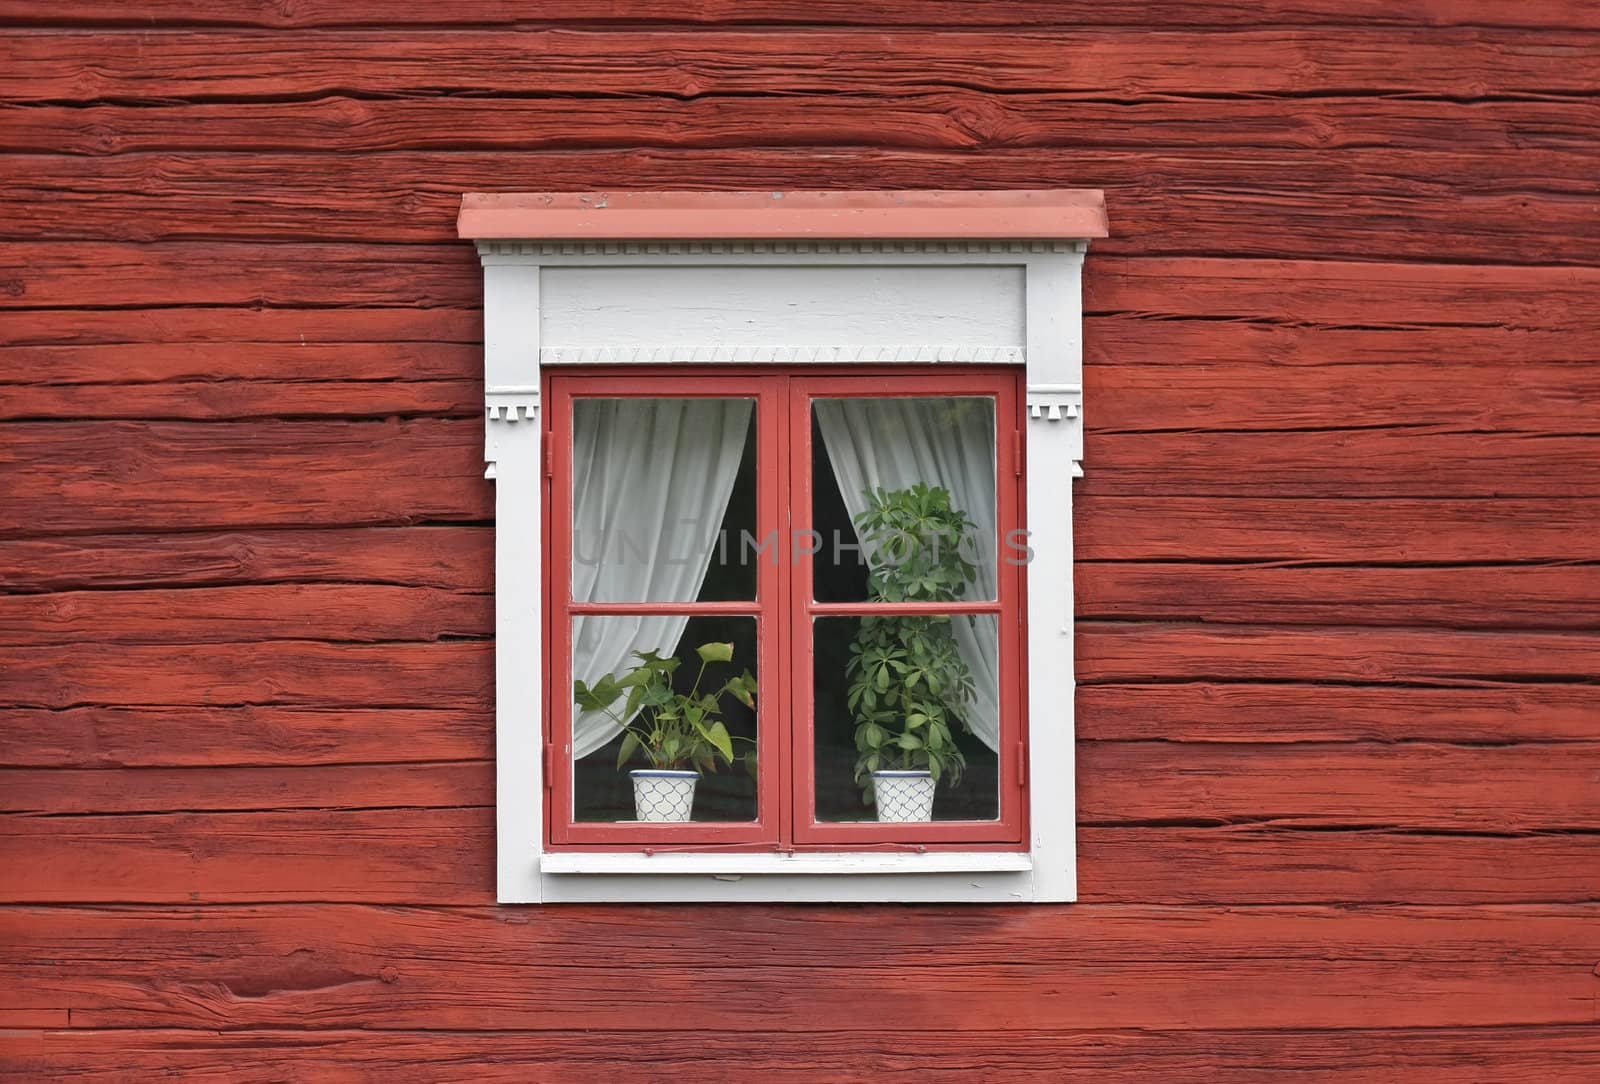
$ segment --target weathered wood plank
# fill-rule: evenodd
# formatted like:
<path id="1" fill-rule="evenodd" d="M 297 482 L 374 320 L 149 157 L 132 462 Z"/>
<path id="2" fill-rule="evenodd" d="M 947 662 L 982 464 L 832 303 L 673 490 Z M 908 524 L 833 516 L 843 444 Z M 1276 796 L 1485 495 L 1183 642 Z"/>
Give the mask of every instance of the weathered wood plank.
<path id="1" fill-rule="evenodd" d="M 320 640 L 346 642 L 424 641 L 493 635 L 493 594 L 420 587 L 361 584 L 282 584 L 257 586 L 174 590 L 65 592 L 28 595 L 0 595 L 0 644 L 168 643 L 177 644 L 283 640 Z"/>
<path id="2" fill-rule="evenodd" d="M 184 420 L 228 420 L 272 417 L 285 418 L 326 417 L 366 418 L 475 417 L 483 410 L 482 380 L 416 381 L 206 381 L 187 382 L 26 385 L 0 385 L 0 420 L 139 419 Z"/>
<path id="3" fill-rule="evenodd" d="M 195 812 L 242 810 L 493 807 L 494 801 L 494 771 L 491 759 L 467 762 L 365 765 L 353 764 L 239 767 L 215 764 L 168 768 L 0 769 L 0 812 L 36 814 Z"/>
<path id="4" fill-rule="evenodd" d="M 8 818 L 0 842 L 5 868 L 29 870 L 29 876 L 1 881 L 5 901 L 20 903 L 158 903 L 333 901 L 368 903 L 486 904 L 493 899 L 493 810 L 455 809 L 211 813 Z M 1560 903 L 1593 901 L 1593 871 L 1600 862 L 1600 833 L 1540 833 L 1497 836 L 1385 831 L 1300 830 L 1271 824 L 1203 828 L 1083 827 L 1079 829 L 1079 886 L 1084 901 L 1146 903 Z"/>
<path id="5" fill-rule="evenodd" d="M 335 362 L 326 347 L 333 344 L 348 352 L 335 370 L 351 377 L 392 374 L 388 366 L 404 361 L 419 378 L 456 376 L 482 342 L 481 310 L 340 307 L 275 309 L 253 306 L 222 309 L 198 308 L 19 310 L 6 314 L 7 341 L 0 343 L 0 369 L 11 380 L 45 369 L 68 381 L 100 380 L 124 372 L 129 380 L 200 379 L 213 376 L 318 375 Z M 281 344 L 306 351 L 307 369 L 294 368 L 299 362 Z M 71 353 L 72 347 L 111 347 L 110 353 Z M 362 358 L 380 360 L 377 370 L 362 364 Z"/>
<path id="6" fill-rule="evenodd" d="M 492 485 L 483 479 L 482 424 L 475 419 L 413 421 L 251 421 L 223 425 L 180 422 L 47 422 L 15 424 L 0 439 L 0 477 L 17 519 L 0 530 L 11 535 L 103 530 L 109 526 L 166 530 L 220 526 L 314 525 L 323 523 L 404 525 L 424 521 L 470 521 L 492 516 Z"/>
<path id="7" fill-rule="evenodd" d="M 487 641 L 375 644 L 279 641 L 254 644 L 149 645 L 103 645 L 91 653 L 53 647 L 0 649 L 0 704 L 28 707 L 61 708 L 98 705 L 133 706 L 212 706 L 254 704 L 327 707 L 418 707 L 438 709 L 487 710 L 493 699 L 493 644 Z"/>
<path id="8" fill-rule="evenodd" d="M 700 0 L 691 7 L 669 0 L 561 0 L 539 5 L 538 23 L 649 23 L 829 25 L 1026 26 L 1125 26 L 1142 29 L 1158 24 L 1231 27 L 1351 25 L 1516 27 L 1570 29 L 1600 27 L 1600 18 L 1587 0 L 1547 0 L 1542 4 L 1509 6 L 1490 0 L 1232 0 L 1105 0 L 1099 3 L 1065 3 L 1060 0 L 992 0 L 976 5 L 959 0 L 877 0 L 868 6 L 846 0 Z M 468 8 L 439 8 L 418 0 L 379 3 L 374 0 L 301 0 L 287 7 L 276 0 L 245 0 L 222 7 L 185 0 L 143 0 L 135 13 L 113 0 L 88 0 L 65 9 L 42 0 L 7 0 L 0 4 L 0 18 L 30 25 L 77 26 L 191 27 L 209 25 L 275 28 L 424 25 L 429 26 L 529 25 L 529 9 L 506 0 L 480 0 Z"/>
<path id="9" fill-rule="evenodd" d="M 995 91 L 1093 91 L 1110 96 L 1146 94 L 1341 93 L 1350 89 L 1472 97 L 1516 93 L 1588 93 L 1591 38 L 1581 33 L 1437 28 L 1326 28 L 1310 34 L 1265 30 L 1174 30 L 1155 24 L 1135 32 L 1084 30 L 927 32 L 918 28 L 857 31 L 787 29 L 783 34 L 706 29 L 691 32 L 532 30 L 522 32 L 425 29 L 329 30 L 312 35 L 150 30 L 97 32 L 92 63 L 84 63 L 84 37 L 67 32 L 15 36 L 9 69 L 0 74 L 0 96 L 20 102 L 87 101 L 110 98 L 300 97 L 352 91 L 370 94 L 481 92 L 528 94 L 667 94 L 678 96 L 820 90 L 881 92 L 887 88 L 957 85 Z"/>
<path id="10" fill-rule="evenodd" d="M 1090 365 L 1085 372 L 1085 387 L 1100 407 L 1090 420 L 1091 430 L 1137 432 L 1185 428 L 1261 430 L 1391 425 L 1437 425 L 1477 429 L 1571 432 L 1600 430 L 1593 402 L 1600 397 L 1600 364 L 1452 365 L 1302 365 L 1275 368 L 1268 382 L 1257 367 L 1171 364 L 1141 365 L 1131 358 L 1122 366 Z M 0 359 L 0 419 L 153 419 L 202 420 L 258 417 L 476 415 L 482 405 L 482 380 L 463 362 L 443 380 L 401 376 L 341 379 L 344 365 L 336 349 L 306 352 L 326 355 L 322 376 L 312 379 L 282 378 L 269 369 L 294 348 L 263 351 L 245 345 L 235 361 L 231 347 L 209 350 L 213 370 L 267 368 L 263 378 L 133 381 L 112 368 L 123 347 L 29 348 Z M 6 385 L 5 365 L 23 352 L 61 369 L 39 368 Z M 283 368 L 311 369 L 314 359 L 289 355 Z M 372 349 L 371 366 L 400 369 L 402 363 L 383 361 Z M 481 351 L 463 347 L 474 354 L 472 364 L 481 368 Z M 444 360 L 434 355 L 430 368 L 445 370 Z M 98 382 L 77 382 L 72 378 L 98 375 Z M 431 353 L 422 349 L 394 351 L 401 355 Z"/>
<path id="11" fill-rule="evenodd" d="M 1111 238 L 1096 244 L 1101 255 L 1147 253 L 1366 260 L 1374 254 L 1424 261 L 1481 261 L 1486 251 L 1507 264 L 1591 263 L 1597 243 L 1587 159 L 1579 153 L 1521 182 L 1505 175 L 1506 155 L 1454 156 L 1448 162 L 1418 163 L 1412 176 L 1396 176 L 1391 155 L 1353 151 L 1262 151 L 1251 149 L 1179 155 L 1117 150 L 1001 149 L 972 153 L 823 147 L 815 149 L 544 151 L 516 160 L 504 152 L 397 153 L 341 158 L 338 187 L 329 186 L 326 155 L 158 153 L 93 159 L 7 156 L 8 199 L 0 211 L 0 236 L 16 240 L 242 240 L 441 242 L 450 240 L 461 191 L 506 189 L 508 174 L 536 173 L 546 188 L 661 187 L 1101 187 L 1109 191 L 1115 225 Z M 1358 234 L 1348 228 L 1353 217 L 1367 224 Z"/>
<path id="12" fill-rule="evenodd" d="M 484 903 L 494 898 L 494 810 L 488 807 L 450 809 L 205 813 L 10 819 L 0 837 L 0 854 L 9 869 L 29 871 L 27 876 L 0 880 L 0 894 L 9 902 L 193 903 L 307 900 L 382 903 Z"/>
<path id="13" fill-rule="evenodd" d="M 1600 732 L 1600 692 L 1591 686 L 1497 685 L 1491 688 L 1423 688 L 1341 687 L 1283 684 L 1222 684 L 1199 682 L 1150 686 L 1086 685 L 1077 690 L 1076 732 L 1080 740 L 1137 740 L 1189 742 L 1445 741 L 1499 743 L 1530 741 L 1593 741 Z"/>
<path id="14" fill-rule="evenodd" d="M 397 420 L 252 420 L 221 424 L 202 422 L 11 422 L 0 440 L 0 485 L 5 486 L 16 516 L 0 532 L 13 537 L 116 528 L 186 530 L 265 526 L 385 525 L 480 520 L 491 515 L 492 489 L 483 479 L 481 425 L 474 418 Z M 1600 460 L 1595 436 L 1510 432 L 1490 434 L 1353 429 L 1340 431 L 1119 434 L 1090 432 L 1087 441 L 1085 499 L 1111 496 L 1178 497 L 1592 498 L 1600 495 Z"/>
<path id="15" fill-rule="evenodd" d="M 1079 748 L 1078 814 L 1082 823 L 1104 827 L 1155 822 L 1228 823 L 1270 821 L 1280 825 L 1482 831 L 1600 830 L 1600 798 L 1592 782 L 1600 773 L 1600 748 L 1594 742 L 1469 748 L 1431 744 L 1176 744 L 1169 742 L 1088 742 Z M 491 806 L 494 798 L 492 761 L 442 764 L 324 765 L 180 768 L 0 768 L 0 813 L 94 814 Z"/>
<path id="16" fill-rule="evenodd" d="M 1593 833 L 1522 834 L 1502 836 L 1433 834 L 1375 829 L 1367 831 L 1305 831 L 1274 825 L 1237 825 L 1206 828 L 1080 827 L 1078 831 L 1078 878 L 1081 901 L 1097 902 L 1162 903 L 1309 903 L 1398 902 L 1447 904 L 1593 901 L 1593 870 L 1600 861 L 1600 836 Z"/>
<path id="17" fill-rule="evenodd" d="M 1253 365 L 1142 364 L 1128 357 L 1120 365 L 1095 364 L 1084 367 L 1084 390 L 1095 409 L 1085 417 L 1090 432 L 1142 432 L 1178 429 L 1211 430 L 1258 430 L 1396 426 L 1436 426 L 1475 431 L 1517 430 L 1571 433 L 1600 433 L 1600 365 L 1567 364 L 1465 365 L 1450 359 L 1389 365 L 1335 364 L 1274 366 L 1268 374 Z"/>
<path id="18" fill-rule="evenodd" d="M 478 308 L 481 304 L 481 273 L 475 252 L 466 244 L 430 246 L 311 244 L 293 246 L 183 242 L 156 246 L 93 243 L 10 245 L 0 255 L 0 308 L 204 305 L 431 307 Z"/>
<path id="19" fill-rule="evenodd" d="M 1076 724 L 1080 741 L 1259 742 L 1447 742 L 1490 743 L 1593 741 L 1600 731 L 1598 695 L 1588 686 L 1497 686 L 1493 688 L 1444 689 L 1183 683 L 1152 686 L 1085 685 L 1078 690 Z M 8 708 L 0 736 L 0 766 L 24 768 L 181 767 L 482 760 L 493 755 L 493 713 L 490 709 L 372 708 L 326 709 L 246 705 L 234 707 L 86 707 L 63 709 Z"/>
<path id="20" fill-rule="evenodd" d="M 1494 832 L 1600 828 L 1600 746 L 1592 743 L 1464 748 L 1440 745 L 1186 744 L 1159 742 L 1081 742 L 1078 752 L 1078 816 L 1081 823 L 1109 826 L 1129 822 L 1238 822 L 1267 820 L 1313 826 L 1369 826 Z M 1599 695 L 1590 716 L 1600 724 Z"/>
<path id="21" fill-rule="evenodd" d="M 487 149 L 512 151 L 652 147 L 711 148 L 749 146 L 758 132 L 761 146 L 843 146 L 932 150 L 1069 146 L 1080 152 L 1128 147 L 1164 159 L 1156 168 L 1172 168 L 1168 155 L 1181 149 L 1257 148 L 1248 165 L 1271 177 L 1279 161 L 1272 150 L 1348 151 L 1351 165 L 1414 177 L 1481 154 L 1515 152 L 1495 182 L 1502 189 L 1533 181 L 1535 191 L 1562 178 L 1581 180 L 1577 156 L 1545 157 L 1540 151 L 1563 148 L 1581 152 L 1600 135 L 1600 117 L 1587 102 L 1561 99 L 1462 102 L 1383 97 L 1177 99 L 1163 96 L 1110 102 L 1083 94 L 989 93 L 956 87 L 925 92 L 670 98 L 573 97 L 479 98 L 462 96 L 366 99 L 342 95 L 286 102 L 208 101 L 72 106 L 47 104 L 10 112 L 0 135 L 0 153 L 97 155 L 136 152 L 349 152 Z M 1491 181 L 1460 170 L 1459 184 L 1476 189 Z M 1396 145 L 1408 149 L 1404 157 L 1378 151 Z"/>
<path id="22" fill-rule="evenodd" d="M 137 394 L 139 385 L 165 382 L 190 387 L 213 381 L 256 380 L 283 383 L 325 381 L 332 383 L 437 382 L 470 380 L 482 366 L 482 346 L 476 343 L 328 341 L 318 334 L 319 341 L 256 342 L 166 341 L 78 345 L 17 345 L 0 347 L 0 382 L 16 386 L 8 398 L 32 386 L 64 389 L 88 386 L 122 387 L 130 394 Z M 392 339 L 405 339 L 404 316 L 386 313 Z M 318 313 L 280 314 L 315 321 Z"/>
<path id="23" fill-rule="evenodd" d="M 1217 1028 L 1248 1018 L 1259 1027 L 1485 1026 L 1592 1023 L 1594 915 L 1584 911 L 1524 909 L 1504 917 L 1273 912 L 1249 917 L 1075 910 L 1066 921 L 981 911 L 971 916 L 972 938 L 957 949 L 943 948 L 938 923 L 888 939 L 905 950 L 869 949 L 896 912 L 882 908 L 820 920 L 831 936 L 799 935 L 801 910 L 779 923 L 761 922 L 771 909 L 747 909 L 746 920 L 717 924 L 716 936 L 663 932 L 698 962 L 688 968 L 677 958 L 643 962 L 611 942 L 593 912 L 577 911 L 568 922 L 510 923 L 488 909 L 429 914 L 363 909 L 353 929 L 348 909 L 186 910 L 167 916 L 74 913 L 7 912 L 8 942 L 37 952 L 9 957 L 5 997 L 43 1004 L 69 997 L 75 1025 L 86 1027 L 282 1026 L 314 1019 L 319 1027 L 625 1028 L 668 998 L 691 1020 L 713 1014 L 730 1030 L 779 1025 L 794 1011 L 821 1030 L 883 1030 L 885 1021 L 915 1021 L 918 1028 L 972 1027 L 1001 1030 L 1061 1027 Z M 1296 998 L 1282 997 L 1283 986 L 1315 959 L 1319 982 Z M 1171 926 L 1166 952 L 1127 947 L 1137 928 L 1159 944 Z M 924 959 L 914 985 L 887 959 Z M 635 943 L 641 922 L 610 924 L 624 945 Z M 1072 951 L 1104 927 L 1109 937 L 1096 948 Z M 1431 930 L 1446 946 L 1434 950 L 1421 936 Z M 852 998 L 868 998 L 875 1011 L 864 1016 Z M 1018 953 L 1017 944 L 1042 944 L 1038 955 Z M 1235 947 L 1254 928 L 1262 943 Z M 1172 996 L 1189 988 L 1209 990 L 1206 997 Z M 1394 989 L 1393 998 L 1370 997 L 1373 989 Z"/>
<path id="24" fill-rule="evenodd" d="M 1291 561 L 1358 564 L 1372 562 L 1411 563 L 1600 560 L 1600 501 L 1589 499 L 1389 499 L 1329 500 L 1290 497 L 1272 498 L 1118 497 L 1075 494 L 1075 555 L 1081 560 L 1184 560 Z"/>
<path id="25" fill-rule="evenodd" d="M 1214 1084 L 1275 1084 L 1288 1078 L 1324 1084 L 1366 1084 L 1385 1077 L 1443 1084 L 1479 1084 L 1486 1079 L 1523 1084 L 1582 1079 L 1600 1056 L 1600 1042 L 1589 1025 L 1559 1027 L 1306 1031 L 1272 1030 L 1182 1031 L 934 1031 L 887 1029 L 867 1042 L 860 1033 L 772 1030 L 686 1032 L 631 1029 L 620 1049 L 584 1031 L 438 1033 L 351 1029 L 218 1031 L 157 1029 L 62 1030 L 13 1033 L 0 1053 L 0 1070 L 25 1079 L 72 1079 L 179 1074 L 186 1079 L 278 1080 L 289 1064 L 309 1078 L 439 1076 L 521 1084 L 531 1079 L 580 1082 L 627 1080 L 662 1082 L 719 1075 L 732 1063 L 751 1076 L 781 1084 L 811 1084 L 822 1071 L 853 1079 L 873 1078 L 890 1067 L 931 1083 L 1028 1081 L 1105 1084 L 1202 1078 Z M 635 1052 L 650 1051 L 647 1064 Z"/>
<path id="26" fill-rule="evenodd" d="M 1541 567 L 1376 568 L 1278 567 L 1184 563 L 1077 563 L 1075 601 L 1079 617 L 1135 621 L 1195 621 L 1250 624 L 1447 626 L 1461 628 L 1600 628 L 1600 565 Z"/>
<path id="27" fill-rule="evenodd" d="M 1076 629 L 1077 679 L 1084 683 L 1124 683 L 1168 680 L 1325 681 L 1372 684 L 1393 682 L 1444 685 L 1484 682 L 1592 682 L 1600 652 L 1600 633 L 1369 628 L 1304 628 L 1242 625 L 1233 626 L 1116 624 L 1080 621 Z"/>
<path id="28" fill-rule="evenodd" d="M 482 592 L 492 590 L 494 542 L 493 527 L 440 526 L 430 527 L 249 530 L 223 533 L 181 533 L 110 534 L 0 541 L 0 586 L 11 591 L 53 591 L 115 587 L 191 587 L 292 582 L 389 584 Z"/>
<path id="29" fill-rule="evenodd" d="M 1076 596 L 1079 617 L 1099 620 L 1309 625 L 1442 626 L 1456 628 L 1594 629 L 1600 626 L 1600 575 L 1593 566 L 1417 568 L 1292 568 L 1189 563 L 1079 563 Z M 155 590 L 79 591 L 0 595 L 0 644 L 27 646 L 76 643 L 228 643 L 294 639 L 346 642 L 420 641 L 493 635 L 493 608 L 488 566 L 480 565 L 471 591 L 393 584 L 293 583 Z M 354 573 L 382 580 L 385 570 L 356 567 Z M 36 553 L 65 545 L 31 547 Z"/>
<path id="30" fill-rule="evenodd" d="M 494 756 L 494 719 L 492 709 L 428 708 L 360 708 L 326 709 L 244 705 L 232 707 L 120 708 L 99 706 L 52 710 L 7 708 L 5 726 L 0 728 L 0 766 L 23 768 L 158 767 L 213 768 L 237 765 L 296 765 L 484 760 Z"/>
<path id="31" fill-rule="evenodd" d="M 1600 497 L 1600 434 L 1436 431 L 1432 429 L 1362 429 L 1356 417 L 1353 428 L 1338 430 L 1255 432 L 1086 433 L 1085 476 L 1077 490 L 1084 495 L 1394 498 Z"/>

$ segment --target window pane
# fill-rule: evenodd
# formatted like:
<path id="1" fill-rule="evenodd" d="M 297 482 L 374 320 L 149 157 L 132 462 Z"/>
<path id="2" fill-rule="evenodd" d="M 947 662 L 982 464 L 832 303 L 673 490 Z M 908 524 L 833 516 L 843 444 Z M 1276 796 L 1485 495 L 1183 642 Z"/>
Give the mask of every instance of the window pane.
<path id="1" fill-rule="evenodd" d="M 996 408 L 991 397 L 946 396 L 942 397 L 817 399 L 813 404 L 812 467 L 815 596 L 819 601 L 910 600 L 991 600 L 997 597 Z"/>
<path id="2" fill-rule="evenodd" d="M 623 399 L 585 398 L 574 402 L 573 439 L 572 597 L 579 602 L 634 602 L 755 599 L 756 593 L 756 436 L 752 399 Z"/>
<path id="3" fill-rule="evenodd" d="M 757 818 L 757 795 L 754 775 L 757 728 L 757 651 L 755 619 L 749 617 L 605 616 L 573 618 L 573 785 L 575 821 L 629 821 L 658 818 L 677 806 L 697 821 L 751 821 Z M 688 779 L 669 775 L 632 778 L 632 771 L 694 773 L 692 799 L 686 794 Z M 689 718 L 699 712 L 699 728 Z"/>
<path id="4" fill-rule="evenodd" d="M 932 792 L 931 820 L 990 821 L 999 817 L 998 620 L 994 614 L 941 616 L 827 617 L 814 619 L 814 703 L 815 811 L 818 822 L 884 819 L 867 799 L 882 797 L 885 810 L 912 820 L 931 818 L 915 808 L 917 797 Z M 928 771 L 931 778 L 872 779 L 868 773 L 872 770 Z"/>

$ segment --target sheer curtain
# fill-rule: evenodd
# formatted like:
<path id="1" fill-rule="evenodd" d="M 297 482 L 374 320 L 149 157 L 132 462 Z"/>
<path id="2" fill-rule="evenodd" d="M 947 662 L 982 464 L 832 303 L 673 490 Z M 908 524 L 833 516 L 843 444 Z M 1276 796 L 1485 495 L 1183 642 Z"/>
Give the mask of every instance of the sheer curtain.
<path id="1" fill-rule="evenodd" d="M 573 464 L 573 600 L 581 602 L 693 601 L 700 591 L 741 462 L 752 411 L 749 399 L 580 399 L 575 405 Z M 573 626 L 573 677 L 592 684 L 608 673 L 619 677 L 635 665 L 634 651 L 674 653 L 689 619 L 685 616 L 609 616 L 576 616 Z M 608 743 L 620 730 L 604 712 L 579 712 L 574 721 L 573 758 L 585 757 Z"/>
<path id="2" fill-rule="evenodd" d="M 995 460 L 995 406 L 991 399 L 968 397 L 940 398 L 880 398 L 816 399 L 816 417 L 843 499 L 852 520 L 868 507 L 865 492 L 868 488 L 903 489 L 917 482 L 944 487 L 950 492 L 953 506 L 965 512 L 975 524 L 978 573 L 973 598 L 996 599 L 998 553 Z M 967 710 L 967 726 L 991 749 L 999 749 L 999 709 L 998 628 L 992 617 L 957 618 L 952 623 L 958 648 L 974 679 L 977 694 Z"/>

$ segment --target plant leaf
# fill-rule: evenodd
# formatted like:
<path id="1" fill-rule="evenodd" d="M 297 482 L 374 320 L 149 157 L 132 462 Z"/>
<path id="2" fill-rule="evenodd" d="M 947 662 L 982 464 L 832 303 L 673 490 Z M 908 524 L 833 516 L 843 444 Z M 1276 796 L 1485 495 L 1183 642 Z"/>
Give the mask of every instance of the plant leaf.
<path id="1" fill-rule="evenodd" d="M 734 645 L 730 642 L 709 642 L 699 646 L 696 651 L 703 662 L 729 662 L 733 659 Z"/>

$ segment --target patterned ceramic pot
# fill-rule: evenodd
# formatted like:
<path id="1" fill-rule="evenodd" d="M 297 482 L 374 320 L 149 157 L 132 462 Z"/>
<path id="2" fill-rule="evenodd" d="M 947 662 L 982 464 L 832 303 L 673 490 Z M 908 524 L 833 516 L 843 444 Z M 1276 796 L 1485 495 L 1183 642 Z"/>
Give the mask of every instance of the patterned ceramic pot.
<path id="1" fill-rule="evenodd" d="M 633 782 L 637 821 L 646 822 L 688 822 L 691 818 L 696 784 L 700 775 L 694 771 L 642 769 L 629 772 Z"/>
<path id="2" fill-rule="evenodd" d="M 929 771 L 888 770 L 872 772 L 877 818 L 880 822 L 925 822 L 932 820 L 932 809 L 936 784 Z"/>

